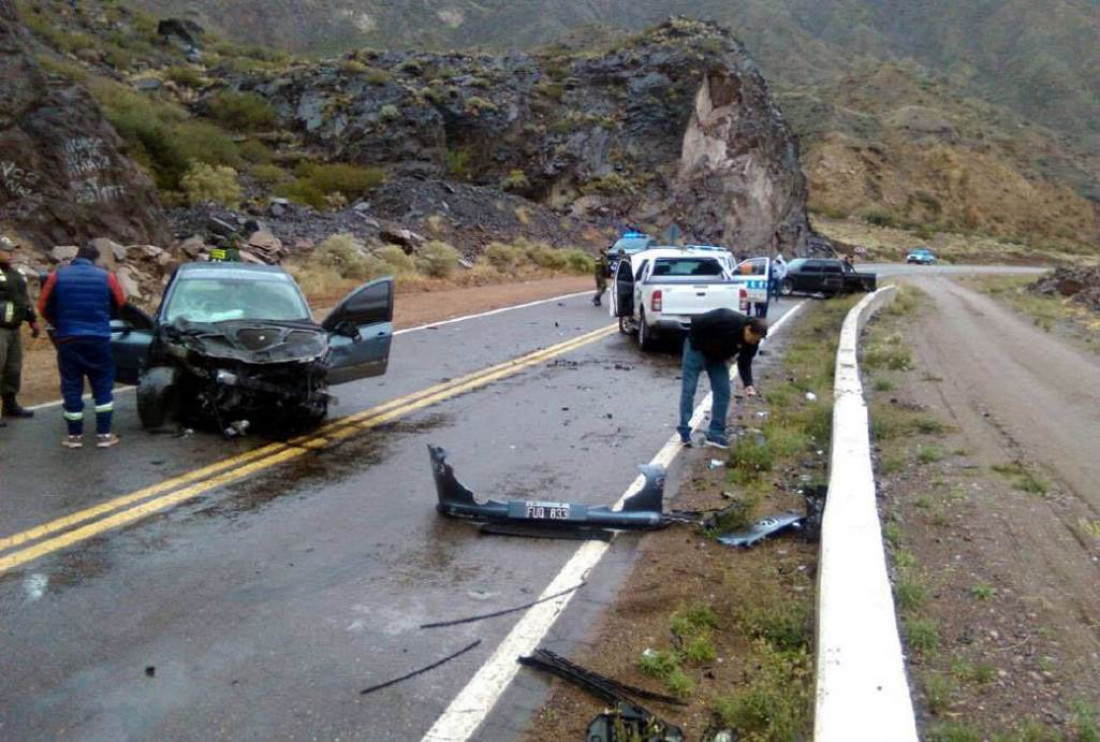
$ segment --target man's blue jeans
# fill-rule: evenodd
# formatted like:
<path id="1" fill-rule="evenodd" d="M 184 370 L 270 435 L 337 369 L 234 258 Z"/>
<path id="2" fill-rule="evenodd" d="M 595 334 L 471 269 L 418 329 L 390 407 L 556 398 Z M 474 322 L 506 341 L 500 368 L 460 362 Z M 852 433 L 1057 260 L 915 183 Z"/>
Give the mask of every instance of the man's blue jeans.
<path id="1" fill-rule="evenodd" d="M 700 374 L 705 369 L 710 381 L 713 397 L 713 402 L 708 437 L 724 439 L 726 435 L 726 424 L 731 394 L 729 366 L 724 362 L 709 362 L 704 355 L 692 347 L 689 339 L 685 339 L 683 349 L 682 372 L 682 384 L 680 406 L 680 421 L 677 430 L 682 435 L 691 435 L 690 420 L 694 410 L 694 400 Z"/>

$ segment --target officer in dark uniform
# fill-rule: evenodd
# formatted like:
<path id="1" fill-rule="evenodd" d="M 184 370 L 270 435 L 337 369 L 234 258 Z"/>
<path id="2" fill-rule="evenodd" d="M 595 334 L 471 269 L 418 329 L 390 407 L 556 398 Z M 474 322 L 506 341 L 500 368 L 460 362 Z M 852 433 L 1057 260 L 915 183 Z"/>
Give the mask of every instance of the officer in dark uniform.
<path id="1" fill-rule="evenodd" d="M 21 407 L 16 400 L 21 383 L 22 350 L 20 334 L 20 327 L 24 321 L 29 323 L 33 337 L 38 338 L 40 331 L 36 314 L 28 296 L 26 282 L 22 274 L 13 267 L 11 260 L 18 245 L 6 236 L 0 238 L 0 398 L 2 402 L 2 418 L 28 418 L 33 416 L 34 412 Z M 0 427 L 7 425 L 0 418 Z"/>
<path id="2" fill-rule="evenodd" d="M 602 298 L 607 288 L 607 279 L 610 272 L 610 268 L 606 253 L 601 251 L 595 263 L 594 276 L 596 283 L 596 293 L 593 299 L 594 306 L 600 307 Z"/>

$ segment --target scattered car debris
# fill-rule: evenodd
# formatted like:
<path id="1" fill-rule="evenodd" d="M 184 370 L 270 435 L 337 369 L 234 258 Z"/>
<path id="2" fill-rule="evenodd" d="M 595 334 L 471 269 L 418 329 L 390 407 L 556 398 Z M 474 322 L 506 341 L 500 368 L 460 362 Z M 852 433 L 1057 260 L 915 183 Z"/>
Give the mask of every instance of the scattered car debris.
<path id="1" fill-rule="evenodd" d="M 586 732 L 586 742 L 683 742 L 683 732 L 677 727 L 670 725 L 639 707 L 630 704 L 620 703 L 615 708 L 599 714 L 588 726 Z"/>
<path id="2" fill-rule="evenodd" d="M 145 675 L 151 678 L 155 677 L 156 671 L 156 667 L 151 665 L 145 668 Z"/>
<path id="3" fill-rule="evenodd" d="M 812 392 L 807 392 L 805 396 L 808 401 L 816 401 L 818 398 L 816 394 Z"/>
<path id="4" fill-rule="evenodd" d="M 520 664 L 552 674 L 574 684 L 598 697 L 609 704 L 622 702 L 633 703 L 640 699 L 678 706 L 687 706 L 686 702 L 675 697 L 626 684 L 571 662 L 551 650 L 537 649 L 532 655 L 519 658 Z"/>
<path id="5" fill-rule="evenodd" d="M 805 540 L 811 543 L 816 543 L 820 541 L 822 524 L 828 489 L 827 485 L 817 485 L 819 486 L 805 488 L 802 492 L 806 500 L 806 519 L 802 527 Z"/>
<path id="6" fill-rule="evenodd" d="M 589 724 L 585 740 L 604 742 L 683 742 L 683 733 L 681 729 L 667 722 L 638 704 L 635 699 L 644 699 L 672 705 L 687 705 L 682 701 L 673 697 L 625 684 L 575 664 L 548 650 L 538 649 L 532 655 L 518 658 L 520 664 L 552 674 L 589 692 L 613 707 L 599 715 Z"/>
<path id="7" fill-rule="evenodd" d="M 778 515 L 766 517 L 758 521 L 745 531 L 721 535 L 717 539 L 720 543 L 730 546 L 750 547 L 767 537 L 788 529 L 801 527 L 805 520 L 806 515 L 795 513 L 786 513 Z"/>
<path id="8" fill-rule="evenodd" d="M 718 459 L 711 459 L 708 464 L 708 469 L 713 470 L 721 468 L 725 465 L 724 462 Z"/>
<path id="9" fill-rule="evenodd" d="M 575 591 L 587 584 L 582 581 L 576 585 L 543 598 L 517 606 L 488 613 L 450 621 L 429 623 L 420 625 L 419 629 L 431 629 L 454 626 L 483 620 L 525 610 L 536 605 L 553 600 Z"/>
<path id="10" fill-rule="evenodd" d="M 626 500 L 620 510 L 577 503 L 535 500 L 519 500 L 478 502 L 472 492 L 457 480 L 444 449 L 429 444 L 429 450 L 438 498 L 437 511 L 444 515 L 457 518 L 485 522 L 493 527 L 489 532 L 500 533 L 503 526 L 524 526 L 516 533 L 524 533 L 536 525 L 540 535 L 558 532 L 569 538 L 571 532 L 594 532 L 598 536 L 608 529 L 623 530 L 656 529 L 684 519 L 679 515 L 662 513 L 665 472 L 660 466 L 641 466 L 645 482 L 641 490 Z"/>
<path id="11" fill-rule="evenodd" d="M 478 639 L 462 649 L 447 656 L 431 664 L 402 676 L 367 688 L 360 691 L 360 695 L 367 695 L 415 677 L 430 671 L 472 650 L 481 644 L 482 640 Z"/>

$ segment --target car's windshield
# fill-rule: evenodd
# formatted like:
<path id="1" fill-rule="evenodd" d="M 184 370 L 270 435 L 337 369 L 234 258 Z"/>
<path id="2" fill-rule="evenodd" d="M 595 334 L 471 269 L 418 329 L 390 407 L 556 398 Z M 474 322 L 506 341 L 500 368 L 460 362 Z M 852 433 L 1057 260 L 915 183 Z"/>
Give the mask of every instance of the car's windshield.
<path id="1" fill-rule="evenodd" d="M 797 272 L 803 269 L 803 267 L 807 262 L 807 260 L 803 258 L 793 260 L 788 263 L 788 272 Z"/>
<path id="2" fill-rule="evenodd" d="M 237 276 L 184 276 L 177 279 L 164 311 L 164 321 L 170 323 L 182 318 L 196 323 L 211 323 L 234 320 L 287 321 L 310 321 L 310 313 L 304 299 L 292 281 L 278 274 L 249 274 Z"/>
<path id="3" fill-rule="evenodd" d="M 710 258 L 660 258 L 655 261 L 652 276 L 722 276 L 722 266 L 717 260 Z"/>

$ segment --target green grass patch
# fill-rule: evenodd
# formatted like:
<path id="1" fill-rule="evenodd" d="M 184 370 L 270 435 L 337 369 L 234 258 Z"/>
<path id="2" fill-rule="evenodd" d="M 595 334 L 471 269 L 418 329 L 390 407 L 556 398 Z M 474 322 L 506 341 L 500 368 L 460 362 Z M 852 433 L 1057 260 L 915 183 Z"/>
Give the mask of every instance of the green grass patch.
<path id="1" fill-rule="evenodd" d="M 970 596 L 977 600 L 984 601 L 993 598 L 996 594 L 996 590 L 993 586 L 983 583 L 977 583 L 970 588 Z"/>
<path id="2" fill-rule="evenodd" d="M 1014 488 L 1032 494 L 1046 494 L 1049 490 L 1050 486 L 1047 481 L 1030 471 L 1023 462 L 1018 460 L 1007 464 L 992 465 L 992 470 L 1003 476 L 1012 479 Z"/>
<path id="3" fill-rule="evenodd" d="M 938 624 L 932 619 L 920 617 L 905 619 L 905 632 L 908 645 L 910 649 L 923 655 L 930 655 L 938 651 L 940 644 L 940 637 Z"/>
<path id="4" fill-rule="evenodd" d="M 924 586 L 914 577 L 907 575 L 897 577 L 894 586 L 895 598 L 899 609 L 903 612 L 910 613 L 918 610 L 925 604 L 926 594 Z"/>
<path id="5" fill-rule="evenodd" d="M 936 446 L 918 446 L 916 459 L 919 463 L 925 465 L 941 461 L 944 457 L 944 453 L 942 449 Z"/>
<path id="6" fill-rule="evenodd" d="M 758 659 L 749 685 L 730 696 L 717 698 L 712 705 L 712 710 L 722 726 L 731 729 L 743 740 L 767 740 L 771 742 L 799 742 L 806 739 L 811 725 L 813 668 L 811 660 L 807 652 L 779 652 L 765 642 L 759 643 L 754 648 L 754 656 Z"/>
<path id="7" fill-rule="evenodd" d="M 957 692 L 957 687 L 952 677 L 934 672 L 928 672 L 923 675 L 923 685 L 927 709 L 932 714 L 938 716 L 948 710 L 953 703 Z"/>
<path id="8" fill-rule="evenodd" d="M 937 725 L 926 730 L 923 737 L 924 742 L 982 742 L 983 734 L 977 729 L 969 724 L 962 722 L 949 722 Z"/>

